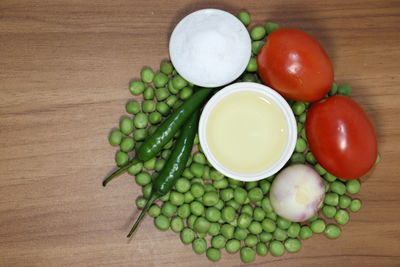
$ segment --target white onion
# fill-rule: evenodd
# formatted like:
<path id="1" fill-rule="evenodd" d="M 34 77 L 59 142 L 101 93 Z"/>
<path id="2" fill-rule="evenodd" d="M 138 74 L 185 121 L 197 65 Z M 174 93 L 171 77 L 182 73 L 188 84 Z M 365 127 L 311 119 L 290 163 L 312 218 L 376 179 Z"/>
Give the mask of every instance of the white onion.
<path id="1" fill-rule="evenodd" d="M 294 222 L 301 222 L 306 220 L 315 214 L 320 208 L 324 199 L 325 191 L 323 180 L 314 169 L 307 165 L 297 164 L 283 169 L 275 178 L 271 187 L 270 194 L 270 198 L 271 204 L 275 212 L 280 216 Z"/>

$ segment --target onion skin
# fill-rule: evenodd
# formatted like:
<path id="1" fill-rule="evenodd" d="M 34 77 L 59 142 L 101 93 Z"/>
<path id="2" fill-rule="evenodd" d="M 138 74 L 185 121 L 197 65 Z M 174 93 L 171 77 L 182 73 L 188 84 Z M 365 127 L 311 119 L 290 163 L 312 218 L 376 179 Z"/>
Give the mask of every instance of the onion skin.
<path id="1" fill-rule="evenodd" d="M 275 212 L 280 216 L 288 220 L 295 222 L 301 222 L 308 219 L 318 212 L 322 205 L 325 194 L 325 190 L 323 180 L 313 168 L 307 165 L 301 164 L 296 164 L 283 169 L 275 178 L 270 191 L 270 198 L 271 204 Z"/>

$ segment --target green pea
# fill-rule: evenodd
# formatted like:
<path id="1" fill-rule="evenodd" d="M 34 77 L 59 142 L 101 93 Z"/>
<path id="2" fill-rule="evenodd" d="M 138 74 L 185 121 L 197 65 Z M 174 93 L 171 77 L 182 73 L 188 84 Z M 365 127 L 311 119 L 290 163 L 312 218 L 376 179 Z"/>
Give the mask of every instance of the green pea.
<path id="1" fill-rule="evenodd" d="M 147 127 L 148 123 L 148 118 L 145 113 L 140 112 L 134 117 L 133 121 L 133 125 L 137 128 L 139 129 Z"/>
<path id="2" fill-rule="evenodd" d="M 246 69 L 247 72 L 256 72 L 257 70 L 257 62 L 255 57 L 251 57 L 247 66 Z"/>
<path id="3" fill-rule="evenodd" d="M 155 164 L 157 159 L 155 157 L 153 158 L 148 160 L 143 163 L 144 168 L 145 168 L 150 171 L 155 169 Z"/>
<path id="4" fill-rule="evenodd" d="M 226 244 L 225 248 L 228 253 L 233 254 L 237 252 L 238 250 L 239 252 L 240 246 L 240 241 L 235 239 L 231 239 L 226 242 Z"/>
<path id="5" fill-rule="evenodd" d="M 226 204 L 226 205 L 231 207 L 235 209 L 236 210 L 238 210 L 240 208 L 240 204 L 235 201 L 232 199 L 233 200 L 229 200 Z"/>
<path id="6" fill-rule="evenodd" d="M 202 184 L 198 183 L 195 183 L 191 185 L 190 191 L 196 199 L 197 198 L 198 198 L 204 195 L 205 192 L 204 187 Z"/>
<path id="7" fill-rule="evenodd" d="M 151 182 L 151 178 L 150 174 L 149 174 L 145 172 L 140 172 L 142 173 L 137 174 L 135 178 L 136 183 L 139 185 L 144 186 L 150 183 Z"/>
<path id="8" fill-rule="evenodd" d="M 133 138 L 123 138 L 120 145 L 120 148 L 122 152 L 128 152 L 132 151 L 135 145 L 135 142 Z"/>
<path id="9" fill-rule="evenodd" d="M 198 217 L 194 215 L 190 215 L 187 219 L 187 224 L 189 228 L 194 229 L 194 224 Z"/>
<path id="10" fill-rule="evenodd" d="M 258 242 L 258 240 L 257 236 L 253 234 L 249 234 L 245 239 L 244 241 L 245 245 L 245 246 L 250 247 L 255 247 Z"/>
<path id="11" fill-rule="evenodd" d="M 170 95 L 165 101 L 166 104 L 170 107 L 172 107 L 175 103 L 177 101 L 177 97 L 173 95 Z"/>
<path id="12" fill-rule="evenodd" d="M 255 40 L 260 40 L 264 38 L 266 34 L 266 31 L 264 27 L 260 26 L 255 26 L 251 31 L 250 33 L 251 39 L 257 41 Z"/>
<path id="13" fill-rule="evenodd" d="M 234 199 L 237 203 L 242 204 L 244 204 L 246 200 L 247 196 L 247 193 L 245 189 L 239 187 L 234 189 Z"/>
<path id="14" fill-rule="evenodd" d="M 248 229 L 250 232 L 250 233 L 258 235 L 259 234 L 263 231 L 263 228 L 260 222 L 254 221 L 249 225 Z"/>
<path id="15" fill-rule="evenodd" d="M 298 118 L 299 122 L 300 122 L 304 124 L 306 121 L 307 113 L 302 113 Z"/>
<path id="16" fill-rule="evenodd" d="M 151 206 L 150 207 L 148 211 L 148 214 L 152 217 L 158 217 L 160 215 L 161 211 L 160 207 L 156 204 L 154 204 Z"/>
<path id="17" fill-rule="evenodd" d="M 260 222 L 264 220 L 266 214 L 265 211 L 261 208 L 260 207 L 256 207 L 254 210 L 253 215 L 253 217 L 255 221 L 259 221 Z"/>
<path id="18" fill-rule="evenodd" d="M 225 236 L 219 235 L 215 235 L 217 236 L 212 237 L 211 242 L 212 247 L 217 248 L 221 248 L 225 247 L 226 241 L 224 237 Z"/>
<path id="19" fill-rule="evenodd" d="M 293 164 L 304 164 L 305 162 L 305 155 L 304 157 L 303 153 L 299 153 L 297 152 L 298 153 L 293 153 L 293 154 L 290 159 L 290 162 Z"/>
<path id="20" fill-rule="evenodd" d="M 211 206 L 215 205 L 218 201 L 219 200 L 217 192 L 206 192 L 203 196 L 203 202 L 205 206 Z"/>
<path id="21" fill-rule="evenodd" d="M 306 157 L 306 161 L 309 163 L 314 165 L 317 162 L 314 156 L 311 152 L 307 152 Z"/>
<path id="22" fill-rule="evenodd" d="M 321 165 L 317 163 L 314 167 L 315 170 L 318 174 L 323 175 L 327 172 L 326 171 Z"/>
<path id="23" fill-rule="evenodd" d="M 233 197 L 233 189 L 231 188 L 227 188 L 220 191 L 220 196 L 223 201 L 228 201 L 232 199 Z"/>
<path id="24" fill-rule="evenodd" d="M 163 215 L 159 215 L 154 219 L 154 223 L 157 229 L 164 231 L 168 229 L 170 225 L 170 222 L 167 216 Z"/>
<path id="25" fill-rule="evenodd" d="M 287 231 L 287 235 L 290 237 L 295 238 L 299 235 L 301 227 L 300 224 L 293 222 L 289 227 Z"/>
<path id="26" fill-rule="evenodd" d="M 203 238 L 198 238 L 194 240 L 192 244 L 192 247 L 195 253 L 200 254 L 202 254 L 206 252 L 207 247 L 207 243 L 205 239 Z"/>
<path id="27" fill-rule="evenodd" d="M 109 138 L 109 143 L 114 146 L 120 145 L 122 139 L 122 135 L 121 131 L 115 130 L 113 130 L 110 135 Z"/>
<path id="28" fill-rule="evenodd" d="M 258 55 L 259 52 L 264 45 L 266 43 L 263 41 L 253 41 L 252 44 L 252 52 L 254 55 Z"/>
<path id="29" fill-rule="evenodd" d="M 146 87 L 144 90 L 143 94 L 143 98 L 146 100 L 152 100 L 154 98 L 155 92 L 154 94 L 154 89 L 151 87 Z"/>
<path id="30" fill-rule="evenodd" d="M 170 107 L 164 102 L 158 102 L 156 105 L 156 110 L 160 113 L 165 116 L 166 115 L 170 112 Z"/>
<path id="31" fill-rule="evenodd" d="M 269 249 L 272 256 L 282 256 L 284 254 L 285 250 L 285 248 L 281 241 L 275 240 L 270 243 Z"/>
<path id="32" fill-rule="evenodd" d="M 333 182 L 337 179 L 336 176 L 333 175 L 327 172 L 327 173 L 324 174 L 325 181 L 326 180 L 329 182 Z M 339 189 L 341 192 L 340 188 Z"/>
<path id="33" fill-rule="evenodd" d="M 342 194 L 346 193 L 346 187 L 342 182 L 338 181 L 334 181 L 334 183 L 333 181 L 330 187 L 331 191 L 340 195 L 344 195 Z"/>
<path id="34" fill-rule="evenodd" d="M 184 218 L 188 218 L 190 216 L 191 212 L 189 204 L 186 203 L 182 205 L 178 208 L 177 212 L 179 217 Z"/>
<path id="35" fill-rule="evenodd" d="M 135 141 L 140 141 L 144 140 L 147 136 L 147 130 L 145 129 L 138 129 L 136 130 L 135 131 L 133 137 Z M 138 142 L 136 142 L 136 149 L 138 150 L 140 146 L 140 143 Z"/>
<path id="36" fill-rule="evenodd" d="M 266 242 L 270 242 L 268 241 L 272 240 L 273 237 L 271 233 L 266 232 L 262 232 L 259 236 L 260 237 L 260 241 L 265 243 Z"/>
<path id="37" fill-rule="evenodd" d="M 128 163 L 129 158 L 128 154 L 124 153 L 126 152 L 118 151 L 115 155 L 115 161 L 118 166 L 122 166 Z"/>
<path id="38" fill-rule="evenodd" d="M 278 29 L 279 29 L 279 25 L 275 23 L 269 22 L 268 21 L 265 25 L 265 27 L 267 34 L 269 34 Z"/>
<path id="39" fill-rule="evenodd" d="M 339 195 L 335 193 L 329 193 L 327 194 L 326 194 L 324 199 L 324 203 L 331 206 L 337 206 L 339 202 Z"/>
<path id="40" fill-rule="evenodd" d="M 273 234 L 273 235 L 276 240 L 283 241 L 287 238 L 287 231 L 283 229 L 279 228 L 276 228 L 276 229 Z"/>
<path id="41" fill-rule="evenodd" d="M 233 226 L 229 224 L 223 224 L 220 229 L 220 231 L 222 235 L 223 236 L 228 239 L 231 239 L 233 237 L 234 231 L 234 226 Z"/>
<path id="42" fill-rule="evenodd" d="M 193 89 L 190 87 L 184 87 L 184 88 L 180 90 L 179 95 L 179 96 L 182 100 L 186 100 L 187 99 L 191 96 L 192 96 L 193 92 Z"/>
<path id="43" fill-rule="evenodd" d="M 170 191 L 169 193 L 168 191 L 168 193 L 160 197 L 160 200 L 163 202 L 165 202 L 169 200 Z"/>
<path id="44" fill-rule="evenodd" d="M 311 223 L 311 230 L 315 233 L 322 233 L 325 229 L 325 222 L 323 220 L 319 219 L 316 220 Z"/>
<path id="45" fill-rule="evenodd" d="M 292 109 L 295 115 L 299 116 L 300 115 L 304 112 L 306 108 L 304 103 L 302 102 L 295 102 L 293 106 L 292 105 Z"/>
<path id="46" fill-rule="evenodd" d="M 212 236 L 217 236 L 220 232 L 221 225 L 218 223 L 215 222 L 210 224 L 210 229 L 209 227 L 208 234 L 210 234 Z"/>
<path id="47" fill-rule="evenodd" d="M 213 186 L 217 189 L 224 189 L 228 187 L 229 185 L 229 183 L 227 179 L 225 178 L 221 180 L 215 180 L 212 182 Z"/>
<path id="48" fill-rule="evenodd" d="M 197 236 L 200 238 L 205 238 L 207 235 L 207 233 L 197 233 Z"/>
<path id="49" fill-rule="evenodd" d="M 192 163 L 190 167 L 190 170 L 192 174 L 196 177 L 202 177 L 204 173 L 204 165 L 203 165 L 196 163 Z"/>
<path id="50" fill-rule="evenodd" d="M 157 90 L 156 88 L 155 94 L 156 98 L 158 101 L 162 101 L 166 99 L 167 99 L 168 95 L 169 97 L 169 92 L 167 88 L 158 88 Z"/>
<path id="51" fill-rule="evenodd" d="M 334 239 L 338 238 L 341 234 L 341 230 L 340 227 L 336 226 L 337 225 L 329 224 L 331 225 L 327 225 L 324 232 L 325 236 L 330 239 Z"/>
<path id="52" fill-rule="evenodd" d="M 210 223 L 206 218 L 202 217 L 198 217 L 194 223 L 194 229 L 196 232 L 203 233 L 207 233 L 210 227 Z"/>
<path id="53" fill-rule="evenodd" d="M 190 207 L 191 213 L 197 216 L 198 216 L 202 215 L 205 210 L 204 205 L 198 201 L 192 201 L 194 202 L 190 203 Z"/>
<path id="54" fill-rule="evenodd" d="M 271 185 L 271 184 L 268 180 L 264 179 L 265 180 L 261 180 L 259 183 L 259 185 L 263 192 L 263 194 L 267 194 L 269 192 Z"/>
<path id="55" fill-rule="evenodd" d="M 207 249 L 206 255 L 208 259 L 214 262 L 215 262 L 219 261 L 221 257 L 221 253 L 219 249 L 211 247 Z"/>
<path id="56" fill-rule="evenodd" d="M 156 111 L 149 114 L 149 122 L 152 124 L 156 124 L 160 123 L 162 119 L 162 115 L 158 112 Z"/>
<path id="57" fill-rule="evenodd" d="M 295 146 L 295 151 L 298 152 L 302 153 L 303 152 L 307 149 L 307 145 L 306 141 L 302 138 L 298 138 Z"/>
<path id="58" fill-rule="evenodd" d="M 261 204 L 261 208 L 267 213 L 272 213 L 273 211 L 273 209 L 269 199 L 266 197 L 262 199 Z"/>
<path id="59" fill-rule="evenodd" d="M 163 202 L 165 203 L 163 204 L 161 210 L 162 214 L 168 217 L 169 217 L 176 213 L 177 209 L 177 207 L 168 201 L 167 202 Z"/>
<path id="60" fill-rule="evenodd" d="M 132 133 L 133 129 L 133 124 L 131 119 L 127 117 L 125 117 L 121 119 L 119 123 L 119 127 L 122 133 L 126 135 L 128 135 Z"/>
<path id="61" fill-rule="evenodd" d="M 352 89 L 350 85 L 344 84 L 343 85 L 339 85 L 337 89 L 337 93 L 341 95 L 350 96 L 352 91 Z"/>
<path id="62" fill-rule="evenodd" d="M 184 227 L 184 223 L 182 219 L 183 218 L 178 217 L 174 217 L 174 219 L 173 217 L 170 223 L 171 230 L 177 233 L 182 231 Z"/>
<path id="63" fill-rule="evenodd" d="M 204 165 L 207 163 L 207 160 L 204 154 L 200 152 L 196 152 L 193 156 L 193 161 L 196 163 Z"/>
<path id="64" fill-rule="evenodd" d="M 162 151 L 161 156 L 164 160 L 167 160 L 169 157 L 171 153 L 171 150 L 167 149 L 167 150 Z"/>
<path id="65" fill-rule="evenodd" d="M 293 253 L 298 252 L 301 248 L 301 243 L 298 239 L 292 238 L 290 238 L 286 240 L 284 244 L 285 247 L 288 252 Z"/>
<path id="66" fill-rule="evenodd" d="M 241 210 L 241 214 L 248 214 L 249 216 L 253 216 L 253 210 L 252 206 L 248 205 L 243 205 Z"/>
<path id="67" fill-rule="evenodd" d="M 172 191 L 170 195 L 170 200 L 171 204 L 176 205 L 174 206 L 179 206 L 184 204 L 184 196 L 183 194 L 178 192 Z"/>
<path id="68" fill-rule="evenodd" d="M 144 100 L 142 103 L 142 111 L 148 113 L 152 112 L 156 110 L 156 102 L 152 100 Z"/>
<path id="69" fill-rule="evenodd" d="M 178 99 L 174 104 L 172 107 L 174 110 L 180 107 L 183 103 L 183 101 Z"/>
<path id="70" fill-rule="evenodd" d="M 185 203 L 190 203 L 195 199 L 191 192 L 189 191 L 187 192 L 185 192 L 184 195 L 184 199 Z"/>
<path id="71" fill-rule="evenodd" d="M 290 221 L 282 217 L 278 217 L 277 222 L 277 226 L 282 229 L 288 229 L 290 227 L 291 223 Z"/>
<path id="72" fill-rule="evenodd" d="M 138 209 L 143 209 L 147 203 L 147 199 L 143 197 L 138 197 L 135 202 L 136 205 Z"/>
<path id="73" fill-rule="evenodd" d="M 176 89 L 180 90 L 188 85 L 187 81 L 179 75 L 177 75 L 173 77 L 172 82 L 173 80 L 173 85 Z"/>
<path id="74" fill-rule="evenodd" d="M 150 83 L 152 82 L 154 77 L 154 73 L 150 68 L 146 67 L 142 69 L 141 74 L 141 80 L 145 83 Z"/>
<path id="75" fill-rule="evenodd" d="M 243 240 L 247 237 L 248 233 L 249 232 L 245 229 L 238 227 L 236 227 L 234 233 L 234 238 L 238 240 Z"/>
<path id="76" fill-rule="evenodd" d="M 238 218 L 238 226 L 243 229 L 246 229 L 250 224 L 252 220 L 251 216 L 247 214 L 241 214 Z"/>
<path id="77" fill-rule="evenodd" d="M 359 181 L 360 180 L 350 180 L 346 182 L 346 188 L 348 193 L 351 194 L 355 194 L 359 192 L 360 190 L 361 185 Z"/>
<path id="78" fill-rule="evenodd" d="M 143 163 L 141 162 L 139 162 L 133 165 L 128 169 L 128 173 L 132 175 L 135 175 L 141 172 L 143 168 Z"/>
<path id="79" fill-rule="evenodd" d="M 334 218 L 334 217 L 336 213 L 336 208 L 332 206 L 324 206 L 322 209 L 322 211 L 323 215 L 327 218 Z"/>
<path id="80" fill-rule="evenodd" d="M 160 65 L 160 71 L 165 74 L 168 75 L 170 75 L 173 71 L 174 70 L 173 67 L 172 63 L 169 61 L 162 61 Z"/>
<path id="81" fill-rule="evenodd" d="M 195 237 L 195 233 L 192 229 L 188 228 L 184 228 L 181 232 L 180 234 L 180 238 L 183 244 L 188 244 L 192 243 Z"/>
<path id="82" fill-rule="evenodd" d="M 278 216 L 277 215 L 275 212 L 268 212 L 270 213 L 266 213 L 266 217 L 274 221 L 276 221 Z"/>
<path id="83" fill-rule="evenodd" d="M 221 217 L 221 211 L 214 207 L 210 207 L 205 210 L 205 215 L 208 221 L 209 220 L 211 222 L 217 222 Z"/>
<path id="84" fill-rule="evenodd" d="M 246 27 L 250 24 L 251 20 L 250 14 L 247 12 L 243 11 L 239 13 L 237 17 L 238 17 L 238 18 Z"/>
<path id="85" fill-rule="evenodd" d="M 352 212 L 356 212 L 360 210 L 362 205 L 361 201 L 359 199 L 356 199 L 352 200 L 350 205 L 350 209 Z"/>
<path id="86" fill-rule="evenodd" d="M 191 188 L 191 184 L 189 180 L 185 178 L 179 178 L 176 182 L 175 187 L 178 192 L 183 193 L 187 192 Z"/>
<path id="87" fill-rule="evenodd" d="M 224 175 L 221 173 L 215 170 L 211 170 L 210 173 L 210 178 L 213 180 L 220 180 L 224 178 Z"/>
<path id="88" fill-rule="evenodd" d="M 139 112 L 140 110 L 140 105 L 137 101 L 133 100 L 131 101 L 129 101 L 125 106 L 126 112 L 130 114 L 135 114 Z"/>
<path id="89" fill-rule="evenodd" d="M 346 225 L 348 223 L 349 219 L 350 219 L 349 214 L 346 210 L 341 209 L 337 211 L 335 215 L 335 220 L 338 224 L 342 225 Z"/>
<path id="90" fill-rule="evenodd" d="M 339 204 L 338 204 L 340 208 L 345 209 L 349 207 L 352 201 L 351 198 L 345 195 L 341 195 L 339 198 Z"/>
<path id="91" fill-rule="evenodd" d="M 261 256 L 263 256 L 267 255 L 268 251 L 268 250 L 267 246 L 263 243 L 259 242 L 261 243 L 257 243 L 256 248 L 256 253 Z"/>
<path id="92" fill-rule="evenodd" d="M 141 81 L 132 81 L 129 86 L 129 88 L 130 92 L 134 95 L 138 95 L 142 94 L 145 88 L 145 86 L 143 82 Z"/>
<path id="93" fill-rule="evenodd" d="M 261 201 L 263 198 L 264 194 L 261 188 L 257 187 L 256 187 L 252 189 L 248 192 L 248 197 L 250 200 L 250 201 L 254 203 L 254 202 Z"/>
<path id="94" fill-rule="evenodd" d="M 304 240 L 310 238 L 313 234 L 313 232 L 309 226 L 302 226 L 300 230 L 299 237 L 300 235 L 300 238 Z"/>
<path id="95" fill-rule="evenodd" d="M 233 208 L 229 206 L 228 206 L 222 209 L 222 219 L 226 222 L 231 222 L 235 219 L 236 215 L 236 210 Z"/>
<path id="96" fill-rule="evenodd" d="M 159 73 L 156 73 L 153 79 L 153 81 L 154 85 L 158 88 L 164 87 L 167 84 L 168 80 L 169 80 L 167 75 L 161 72 L 157 72 Z"/>

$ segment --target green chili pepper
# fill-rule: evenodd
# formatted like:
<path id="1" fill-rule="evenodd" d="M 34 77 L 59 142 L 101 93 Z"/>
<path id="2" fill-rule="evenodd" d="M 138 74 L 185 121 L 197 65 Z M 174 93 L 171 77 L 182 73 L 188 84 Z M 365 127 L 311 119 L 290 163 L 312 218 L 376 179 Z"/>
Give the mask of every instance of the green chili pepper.
<path id="1" fill-rule="evenodd" d="M 171 190 L 178 178 L 180 178 L 186 165 L 191 153 L 198 125 L 200 115 L 200 111 L 198 109 L 184 125 L 182 131 L 175 144 L 175 146 L 168 160 L 152 185 L 152 191 L 149 199 L 132 228 L 127 237 L 131 236 L 153 202 L 160 197 L 166 194 Z"/>

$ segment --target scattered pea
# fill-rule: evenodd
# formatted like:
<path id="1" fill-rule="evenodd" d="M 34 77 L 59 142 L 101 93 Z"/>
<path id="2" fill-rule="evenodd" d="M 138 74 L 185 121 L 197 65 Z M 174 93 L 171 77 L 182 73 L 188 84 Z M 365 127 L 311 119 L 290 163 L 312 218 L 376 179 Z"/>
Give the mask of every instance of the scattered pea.
<path id="1" fill-rule="evenodd" d="M 325 236 L 330 239 L 334 239 L 338 238 L 341 234 L 341 230 L 340 227 L 336 226 L 337 225 L 329 224 L 331 225 L 327 225 L 324 232 Z"/>
<path id="2" fill-rule="evenodd" d="M 157 229 L 164 231 L 168 229 L 170 225 L 170 222 L 167 216 L 163 215 L 159 215 L 154 219 L 154 223 Z"/>
<path id="3" fill-rule="evenodd" d="M 352 212 L 356 212 L 360 210 L 362 205 L 361 201 L 359 199 L 356 199 L 352 200 L 350 205 L 350 209 Z"/>

